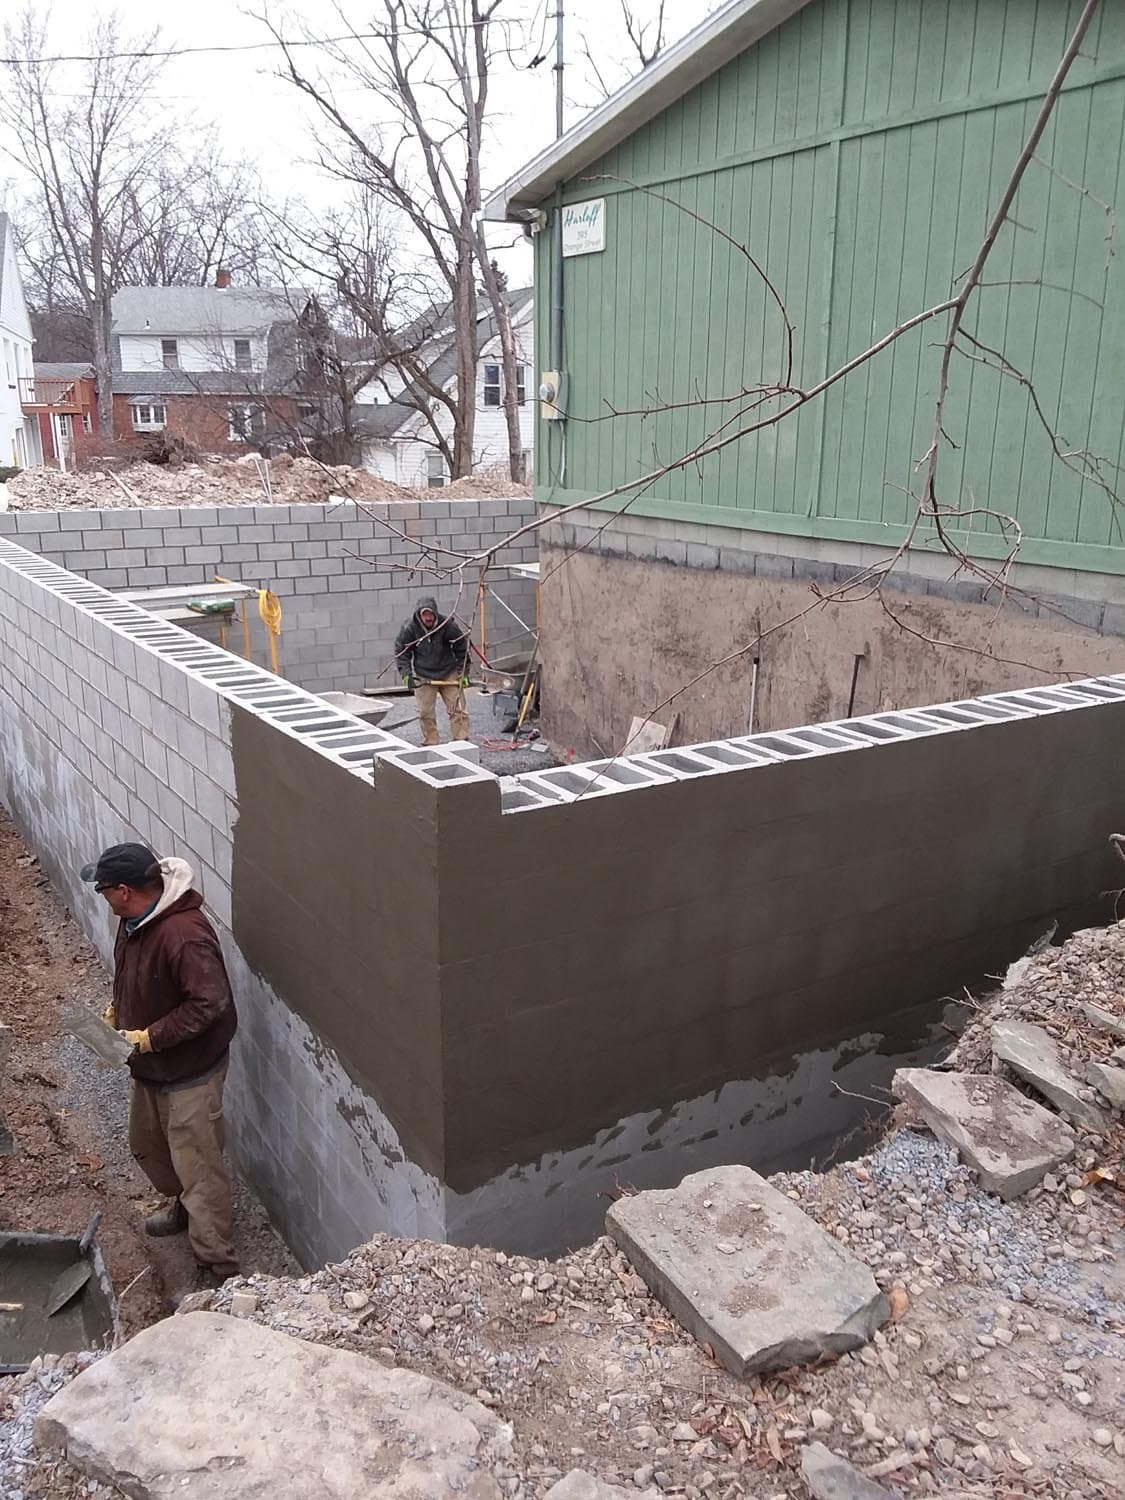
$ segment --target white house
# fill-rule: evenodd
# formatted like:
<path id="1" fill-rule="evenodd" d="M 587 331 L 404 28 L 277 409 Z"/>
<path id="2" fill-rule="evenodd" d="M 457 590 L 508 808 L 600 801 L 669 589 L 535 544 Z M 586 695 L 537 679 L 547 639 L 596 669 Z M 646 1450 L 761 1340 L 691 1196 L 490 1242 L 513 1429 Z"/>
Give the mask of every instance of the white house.
<path id="1" fill-rule="evenodd" d="M 424 397 L 389 369 L 370 382 L 355 396 L 355 429 L 361 440 L 361 466 L 382 478 L 409 488 L 438 487 L 449 482 L 449 470 L 428 418 L 419 408 Z M 482 297 L 478 305 L 478 356 L 472 472 L 493 471 L 508 474 L 509 444 L 503 397 L 500 340 L 488 300 Z M 513 329 L 517 348 L 517 396 L 525 474 L 531 474 L 534 433 L 534 381 L 533 296 L 531 288 L 510 293 Z M 451 326 L 439 332 L 424 355 L 430 380 L 448 392 L 456 389 L 455 350 Z M 452 419 L 447 409 L 438 406 L 436 419 L 444 436 L 452 431 Z"/>
<path id="2" fill-rule="evenodd" d="M 28 467 L 42 462 L 37 419 L 22 412 L 22 398 L 29 391 L 33 381 L 32 332 L 16 257 L 14 236 L 9 215 L 0 211 L 0 466 Z"/>
<path id="3" fill-rule="evenodd" d="M 295 430 L 301 418 L 299 330 L 315 305 L 306 291 L 232 286 L 228 274 L 220 270 L 214 286 L 128 286 L 115 293 L 112 304 L 114 349 L 113 383 L 116 434 L 121 438 L 172 429 L 210 449 L 259 439 L 275 419 Z"/>

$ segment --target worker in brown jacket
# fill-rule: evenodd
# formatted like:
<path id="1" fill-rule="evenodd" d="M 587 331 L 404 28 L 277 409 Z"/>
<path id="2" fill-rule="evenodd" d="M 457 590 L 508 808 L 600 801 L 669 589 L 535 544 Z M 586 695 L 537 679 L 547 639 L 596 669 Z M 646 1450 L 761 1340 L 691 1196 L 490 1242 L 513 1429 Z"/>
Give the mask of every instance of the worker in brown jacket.
<path id="1" fill-rule="evenodd" d="M 238 1018 L 217 934 L 201 910 L 203 897 L 193 889 L 193 870 L 183 859 L 160 859 L 141 843 L 109 847 L 80 873 L 103 896 L 119 923 L 114 952 L 113 1004 L 105 1017 L 135 1048 L 127 1061 L 132 1077 L 128 1139 L 133 1156 L 158 1192 L 173 1200 L 166 1210 L 144 1221 L 147 1234 L 163 1237 L 185 1231 L 205 1279 L 222 1280 L 239 1272 L 233 1240 L 232 1194 L 224 1160 L 223 1086 Z"/>

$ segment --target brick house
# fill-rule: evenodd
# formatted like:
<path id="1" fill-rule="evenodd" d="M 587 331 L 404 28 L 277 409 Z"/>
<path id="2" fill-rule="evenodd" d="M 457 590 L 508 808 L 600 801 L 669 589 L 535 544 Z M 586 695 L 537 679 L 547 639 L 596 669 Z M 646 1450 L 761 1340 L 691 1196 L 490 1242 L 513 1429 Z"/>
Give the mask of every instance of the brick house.
<path id="1" fill-rule="evenodd" d="M 180 436 L 210 452 L 280 451 L 300 444 L 304 430 L 317 416 L 316 358 L 324 321 L 315 299 L 301 290 L 233 287 L 226 273 L 220 272 L 213 286 L 125 287 L 113 299 L 113 377 L 114 435 L 120 440 L 138 442 L 162 432 Z"/>
<path id="2" fill-rule="evenodd" d="M 41 460 L 46 465 L 67 470 L 84 467 L 92 441 L 98 431 L 95 371 L 89 362 L 43 362 L 35 361 L 33 377 L 21 383 L 21 396 L 24 412 L 37 422 Z"/>

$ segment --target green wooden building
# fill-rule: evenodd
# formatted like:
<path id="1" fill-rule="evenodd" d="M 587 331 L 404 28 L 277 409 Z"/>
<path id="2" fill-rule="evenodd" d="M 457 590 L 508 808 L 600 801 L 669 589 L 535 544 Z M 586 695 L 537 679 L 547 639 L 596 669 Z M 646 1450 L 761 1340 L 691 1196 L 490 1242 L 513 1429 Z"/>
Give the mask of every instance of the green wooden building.
<path id="1" fill-rule="evenodd" d="M 535 242 L 538 334 L 542 373 L 562 377 L 537 431 L 536 493 L 544 504 L 567 504 L 631 484 L 792 400 L 783 394 L 752 407 L 758 386 L 808 391 L 909 317 L 946 300 L 972 262 L 1083 7 L 1071 0 L 732 0 L 531 163 L 488 202 L 488 217 L 523 223 Z M 1074 624 L 1125 633 L 1125 544 L 1116 491 L 1125 497 L 1125 257 L 1116 236 L 1125 131 L 1125 4 L 1101 4 L 969 308 L 967 353 L 954 362 L 939 480 L 941 502 L 975 514 L 958 531 L 974 556 L 1003 558 L 1013 536 L 988 511 L 1015 518 L 1021 534 L 1021 580 L 1075 603 Z M 789 579 L 832 577 L 893 550 L 917 510 L 918 464 L 930 442 L 944 315 L 920 326 L 792 415 L 605 503 L 628 514 L 594 538 L 587 552 Z M 981 596 L 923 541 L 901 574 L 925 592 L 968 604 Z M 591 527 L 583 512 L 546 540 L 561 545 Z M 1016 373 L 1000 374 L 994 350 Z"/>

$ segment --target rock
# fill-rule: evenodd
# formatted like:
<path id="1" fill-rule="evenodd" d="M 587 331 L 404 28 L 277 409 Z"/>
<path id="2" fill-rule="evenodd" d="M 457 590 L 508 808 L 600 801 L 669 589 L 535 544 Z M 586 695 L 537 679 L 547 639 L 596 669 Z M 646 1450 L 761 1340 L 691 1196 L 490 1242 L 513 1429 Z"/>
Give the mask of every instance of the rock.
<path id="1" fill-rule="evenodd" d="M 891 1319 L 896 1322 L 900 1321 L 905 1317 L 910 1305 L 909 1296 L 902 1287 L 893 1287 L 888 1291 L 887 1296 Z"/>
<path id="2" fill-rule="evenodd" d="M 624 1497 L 634 1500 L 634 1492 L 608 1483 L 584 1470 L 574 1468 L 545 1492 L 543 1500 L 620 1500 Z"/>
<path id="3" fill-rule="evenodd" d="M 1087 1079 L 1110 1104 L 1117 1111 L 1125 1110 L 1125 1069 L 1099 1062 L 1091 1062 L 1087 1069 Z"/>
<path id="4" fill-rule="evenodd" d="M 230 1314 L 236 1317 L 248 1317 L 258 1310 L 258 1299 L 255 1294 L 247 1290 L 240 1289 L 235 1291 L 232 1295 L 229 1308 Z"/>
<path id="5" fill-rule="evenodd" d="M 498 1500 L 500 1491 L 488 1465 L 511 1460 L 510 1440 L 497 1418 L 480 1403 L 437 1381 L 347 1352 L 301 1341 L 242 1320 L 204 1312 L 156 1323 L 82 1373 L 48 1402 L 36 1421 L 35 1436 L 40 1445 L 61 1451 L 90 1476 L 113 1483 L 133 1500 L 158 1500 L 187 1494 L 195 1500 L 273 1500 L 309 1495 L 329 1500 L 408 1495 L 443 1500 L 455 1490 L 468 1500 Z"/>
<path id="6" fill-rule="evenodd" d="M 669 1435 L 671 1441 L 675 1443 L 693 1443 L 698 1441 L 699 1435 L 688 1422 L 680 1422 L 673 1427 Z"/>
<path id="7" fill-rule="evenodd" d="M 435 1320 L 430 1314 L 422 1314 L 417 1318 L 416 1327 L 419 1333 L 423 1335 L 427 1335 L 434 1331 L 436 1325 Z"/>
<path id="8" fill-rule="evenodd" d="M 1125 1017 L 1119 1017 L 1099 1006 L 1089 1003 L 1081 1003 L 1079 1009 L 1088 1020 L 1100 1029 L 1110 1035 L 1125 1039 Z"/>
<path id="9" fill-rule="evenodd" d="M 693 1174 L 671 1190 L 642 1192 L 617 1200 L 607 1214 L 607 1227 L 650 1288 L 695 1337 L 711 1345 L 721 1362 L 737 1376 L 814 1361 L 823 1354 L 838 1354 L 862 1347 L 890 1313 L 871 1273 L 789 1199 L 748 1167 L 733 1165 Z M 737 1253 L 729 1257 L 716 1251 L 718 1241 L 735 1244 Z"/>
<path id="10" fill-rule="evenodd" d="M 1111 1430 L 1103 1427 L 1095 1429 L 1092 1435 L 1094 1443 L 1101 1447 L 1110 1447 L 1113 1443 L 1113 1435 Z"/>
<path id="11" fill-rule="evenodd" d="M 834 1454 L 823 1444 L 816 1442 L 805 1445 L 801 1450 L 800 1463 L 801 1473 L 810 1494 L 818 1500 L 890 1500 L 891 1492 L 863 1475 L 847 1460 Z"/>
<path id="12" fill-rule="evenodd" d="M 1021 1095 L 1013 1086 L 998 1076 L 933 1071 L 919 1068 L 897 1069 L 892 1086 L 897 1096 L 911 1104 L 938 1138 L 953 1146 L 977 1173 L 982 1187 L 1008 1201 L 1036 1185 L 1053 1166 L 1070 1158 L 1077 1144 L 1069 1128 L 1046 1109 Z"/>
<path id="13" fill-rule="evenodd" d="M 817 1431 L 824 1431 L 830 1429 L 834 1424 L 835 1419 L 831 1413 L 822 1408 L 812 1408 L 810 1415 L 813 1428 Z"/>
<path id="14" fill-rule="evenodd" d="M 357 1290 L 349 1290 L 344 1293 L 343 1301 L 348 1310 L 355 1312 L 361 1311 L 369 1305 L 370 1301 L 368 1294 Z"/>
<path id="15" fill-rule="evenodd" d="M 1027 1022 L 1003 1020 L 993 1024 L 991 1031 L 993 1053 L 1042 1094 L 1064 1115 L 1074 1123 L 1098 1133 L 1105 1133 L 1109 1122 L 1102 1112 L 1084 1096 L 1081 1083 L 1069 1072 L 1062 1059 L 1058 1046 L 1044 1028 Z"/>

